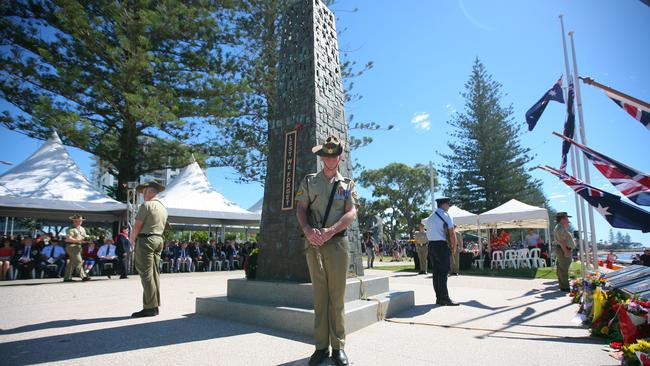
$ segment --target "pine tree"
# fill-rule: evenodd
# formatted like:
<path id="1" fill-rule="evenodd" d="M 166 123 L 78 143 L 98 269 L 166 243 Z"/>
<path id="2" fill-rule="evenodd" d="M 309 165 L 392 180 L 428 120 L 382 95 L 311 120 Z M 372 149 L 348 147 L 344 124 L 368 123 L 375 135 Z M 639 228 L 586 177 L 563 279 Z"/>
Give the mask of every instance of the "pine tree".
<path id="1" fill-rule="evenodd" d="M 613 230 L 610 227 L 609 234 L 609 242 L 610 244 L 614 244 L 615 239 Z"/>
<path id="2" fill-rule="evenodd" d="M 483 212 L 504 203 L 513 198 L 532 205 L 540 206 L 545 204 L 545 199 L 540 187 L 541 183 L 530 176 L 525 165 L 531 160 L 530 149 L 521 146 L 519 139 L 520 127 L 513 121 L 513 110 L 511 105 L 502 106 L 503 95 L 501 91 L 502 85 L 494 80 L 486 70 L 482 62 L 477 58 L 474 63 L 470 77 L 465 86 L 465 91 L 461 93 L 465 100 L 465 110 L 453 115 L 447 123 L 455 129 L 451 134 L 452 139 L 448 144 L 451 154 L 441 154 L 446 161 L 443 165 L 443 175 L 448 177 L 446 192 L 451 194 L 458 206 L 473 212 Z"/>

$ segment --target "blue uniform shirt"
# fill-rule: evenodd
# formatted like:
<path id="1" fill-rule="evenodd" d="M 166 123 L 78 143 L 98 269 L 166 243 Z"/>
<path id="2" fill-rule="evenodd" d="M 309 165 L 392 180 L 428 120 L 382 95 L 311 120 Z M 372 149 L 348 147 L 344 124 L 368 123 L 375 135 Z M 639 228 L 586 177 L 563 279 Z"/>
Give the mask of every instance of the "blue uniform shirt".
<path id="1" fill-rule="evenodd" d="M 438 208 L 435 212 L 431 214 L 428 218 L 424 220 L 423 224 L 424 223 L 426 230 L 427 237 L 429 241 L 446 241 L 446 234 L 444 230 L 444 225 L 442 220 L 435 214 L 437 213 L 445 220 L 447 224 L 449 229 L 453 228 L 454 226 L 453 220 L 450 215 L 441 208 Z"/>

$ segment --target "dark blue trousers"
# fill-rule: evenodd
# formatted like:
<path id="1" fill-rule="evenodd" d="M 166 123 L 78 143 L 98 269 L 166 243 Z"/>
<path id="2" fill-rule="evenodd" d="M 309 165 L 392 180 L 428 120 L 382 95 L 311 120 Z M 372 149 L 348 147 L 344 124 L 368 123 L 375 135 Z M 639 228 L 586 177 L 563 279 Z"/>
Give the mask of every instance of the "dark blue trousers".
<path id="1" fill-rule="evenodd" d="M 433 267 L 433 286 L 436 296 L 436 302 L 450 300 L 447 287 L 447 279 L 451 264 L 451 253 L 446 241 L 430 241 L 428 245 L 428 253 L 429 259 L 432 263 Z"/>

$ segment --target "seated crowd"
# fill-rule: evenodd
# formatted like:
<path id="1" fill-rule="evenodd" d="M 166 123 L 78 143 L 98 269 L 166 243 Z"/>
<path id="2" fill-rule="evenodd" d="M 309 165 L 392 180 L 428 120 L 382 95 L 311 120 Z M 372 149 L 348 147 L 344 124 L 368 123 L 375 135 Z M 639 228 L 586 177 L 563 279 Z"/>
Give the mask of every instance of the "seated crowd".
<path id="1" fill-rule="evenodd" d="M 13 238 L 4 236 L 0 238 L 0 281 L 12 279 L 47 278 L 61 278 L 69 262 L 64 240 L 53 235 L 32 238 L 19 236 Z M 161 271 L 169 273 L 174 272 L 208 271 L 242 269 L 248 252 L 256 247 L 256 243 L 237 243 L 233 240 L 228 240 L 224 243 L 212 240 L 208 243 L 202 244 L 196 241 L 190 242 L 166 242 L 160 261 Z M 83 269 L 87 275 L 104 275 L 110 277 L 119 273 L 120 278 L 127 278 L 131 248 L 129 243 L 118 236 L 118 243 L 104 237 L 83 246 L 82 255 L 84 263 Z"/>

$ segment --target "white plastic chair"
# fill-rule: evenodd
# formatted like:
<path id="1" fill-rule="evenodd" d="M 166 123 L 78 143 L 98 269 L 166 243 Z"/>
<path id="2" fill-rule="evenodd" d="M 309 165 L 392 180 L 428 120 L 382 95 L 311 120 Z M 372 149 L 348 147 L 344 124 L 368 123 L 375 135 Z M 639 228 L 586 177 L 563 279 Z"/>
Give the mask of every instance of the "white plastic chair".
<path id="1" fill-rule="evenodd" d="M 492 252 L 492 258 L 490 266 L 491 270 L 492 269 L 499 266 L 503 269 L 505 269 L 505 266 L 504 255 L 503 251 L 496 251 Z"/>
<path id="2" fill-rule="evenodd" d="M 521 249 L 517 250 L 517 263 L 519 268 L 521 268 L 525 266 L 527 268 L 532 268 L 531 263 L 530 254 L 530 250 L 528 249 Z"/>
<path id="3" fill-rule="evenodd" d="M 532 263 L 535 268 L 543 267 L 547 267 L 547 264 L 545 259 L 541 257 L 541 249 L 537 248 L 530 250 L 530 259 Z"/>
<path id="4" fill-rule="evenodd" d="M 518 259 L 517 254 L 515 250 L 506 250 L 505 253 L 505 258 L 504 263 L 505 267 L 512 268 L 518 268 Z"/>

